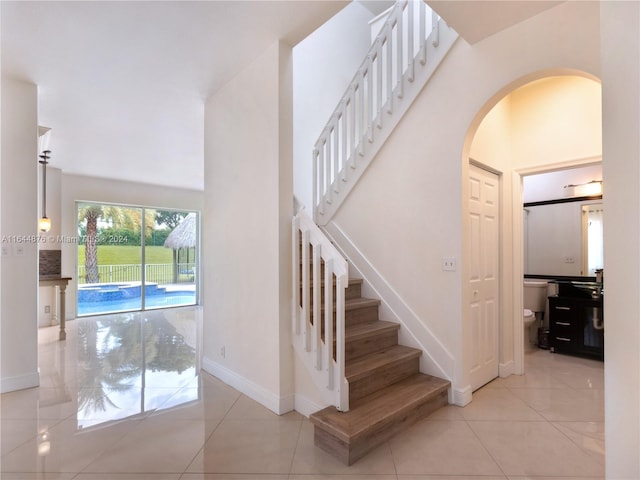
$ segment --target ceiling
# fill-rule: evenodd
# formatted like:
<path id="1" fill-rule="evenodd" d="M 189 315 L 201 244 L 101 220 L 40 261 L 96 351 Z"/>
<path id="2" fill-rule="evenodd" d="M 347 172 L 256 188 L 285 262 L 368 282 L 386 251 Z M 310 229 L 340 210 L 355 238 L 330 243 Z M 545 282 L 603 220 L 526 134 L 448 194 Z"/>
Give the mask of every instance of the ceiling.
<path id="1" fill-rule="evenodd" d="M 235 1 L 77 1 L 61 2 L 1 1 L 1 40 L 2 72 L 38 85 L 39 125 L 51 128 L 51 165 L 70 173 L 203 190 L 203 124 L 205 99 L 227 82 L 278 39 L 295 45 L 346 5 L 346 1 Z"/>
<path id="2" fill-rule="evenodd" d="M 476 43 L 492 35 L 564 2 L 553 0 L 520 0 L 516 1 L 498 0 L 426 0 L 429 5 L 463 38 L 470 44 Z"/>
<path id="3" fill-rule="evenodd" d="M 194 1 L 2 1 L 0 5 L 2 72 L 39 85 L 39 125 L 50 128 L 51 165 L 70 173 L 203 190 L 204 103 L 206 99 L 278 39 L 294 45 L 338 12 L 349 0 L 266 1 L 262 0 Z M 551 1 L 472 1 L 428 0 L 429 4 L 470 44 L 563 2 Z M 387 0 L 358 0 L 376 16 L 393 3 Z"/>

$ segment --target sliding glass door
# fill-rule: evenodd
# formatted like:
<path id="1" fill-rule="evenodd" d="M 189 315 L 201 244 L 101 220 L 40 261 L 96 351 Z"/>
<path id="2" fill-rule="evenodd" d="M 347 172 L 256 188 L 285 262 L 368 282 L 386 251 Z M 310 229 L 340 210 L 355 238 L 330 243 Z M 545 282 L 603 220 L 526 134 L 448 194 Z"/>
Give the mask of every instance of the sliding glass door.
<path id="1" fill-rule="evenodd" d="M 152 209 L 148 208 L 83 202 L 77 204 L 78 222 L 78 316 L 195 304 L 197 297 L 197 260 L 198 217 L 195 212 Z"/>
<path id="2" fill-rule="evenodd" d="M 149 224 L 148 235 L 144 250 L 145 264 L 145 305 L 147 309 L 183 305 L 191 305 L 196 303 L 197 245 L 198 219 L 195 212 L 156 210 L 154 214 L 154 222 Z"/>

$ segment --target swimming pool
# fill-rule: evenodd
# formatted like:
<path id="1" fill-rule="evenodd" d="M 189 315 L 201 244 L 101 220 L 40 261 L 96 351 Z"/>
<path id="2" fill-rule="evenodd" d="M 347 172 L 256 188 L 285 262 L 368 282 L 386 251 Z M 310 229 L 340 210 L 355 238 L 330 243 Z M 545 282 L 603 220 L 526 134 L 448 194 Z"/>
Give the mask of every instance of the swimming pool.
<path id="1" fill-rule="evenodd" d="M 135 310 L 140 310 L 142 306 L 142 288 L 139 282 L 125 283 L 93 284 L 78 286 L 78 316 L 93 314 Z M 193 284 L 162 286 L 151 283 L 145 286 L 145 308 L 159 308 L 175 306 L 192 305 L 196 303 L 195 287 Z"/>

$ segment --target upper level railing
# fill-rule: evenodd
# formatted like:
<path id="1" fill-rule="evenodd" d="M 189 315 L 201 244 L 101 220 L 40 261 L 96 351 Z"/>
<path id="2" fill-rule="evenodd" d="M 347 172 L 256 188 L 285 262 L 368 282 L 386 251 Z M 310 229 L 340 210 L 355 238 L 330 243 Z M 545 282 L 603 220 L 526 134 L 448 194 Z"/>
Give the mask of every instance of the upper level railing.
<path id="1" fill-rule="evenodd" d="M 411 102 L 418 92 L 416 87 L 412 99 L 404 101 L 405 89 L 416 80 L 416 68 L 427 64 L 427 52 L 439 46 L 441 19 L 421 0 L 398 0 L 364 60 L 314 146 L 313 155 L 313 217 L 319 225 L 325 225 L 366 165 L 361 165 L 370 160 L 365 158 L 373 143 L 383 141 L 379 137 L 390 134 L 390 119 L 395 115 L 394 126 L 408 106 L 399 104 Z"/>
<path id="2" fill-rule="evenodd" d="M 349 386 L 345 376 L 345 292 L 348 285 L 348 266 L 346 261 L 302 208 L 294 217 L 292 227 L 293 245 L 293 343 L 296 351 L 300 356 L 326 401 L 342 411 L 349 411 Z"/>

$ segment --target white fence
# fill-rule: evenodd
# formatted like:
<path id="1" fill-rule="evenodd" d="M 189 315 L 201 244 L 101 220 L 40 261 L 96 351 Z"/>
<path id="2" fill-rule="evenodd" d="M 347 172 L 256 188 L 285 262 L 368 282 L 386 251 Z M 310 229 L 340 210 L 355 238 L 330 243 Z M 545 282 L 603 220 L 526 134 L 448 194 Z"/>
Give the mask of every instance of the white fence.
<path id="1" fill-rule="evenodd" d="M 145 281 L 161 284 L 186 283 L 193 283 L 195 280 L 196 264 L 192 262 L 191 263 L 145 264 Z M 122 264 L 118 265 L 98 265 L 99 283 L 138 282 L 142 280 L 141 276 L 142 268 L 142 264 Z M 78 267 L 78 284 L 86 284 L 86 272 L 84 264 Z"/>

